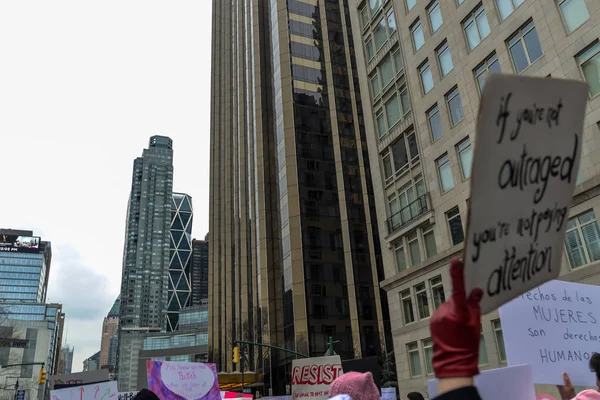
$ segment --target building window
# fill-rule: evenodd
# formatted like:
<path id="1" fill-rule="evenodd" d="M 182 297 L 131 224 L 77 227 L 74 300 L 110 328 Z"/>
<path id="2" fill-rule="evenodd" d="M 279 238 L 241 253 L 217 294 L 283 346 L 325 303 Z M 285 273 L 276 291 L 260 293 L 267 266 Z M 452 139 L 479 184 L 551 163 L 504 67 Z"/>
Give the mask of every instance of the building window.
<path id="1" fill-rule="evenodd" d="M 597 42 L 587 49 L 580 55 L 577 58 L 585 79 L 589 86 L 591 96 L 596 96 L 600 91 L 600 42 Z"/>
<path id="2" fill-rule="evenodd" d="M 399 200 L 396 194 L 391 194 L 393 195 L 388 196 L 388 203 L 390 211 L 390 218 L 392 226 L 392 227 L 399 226 L 401 223 L 401 215 L 400 213 L 401 209 Z"/>
<path id="3" fill-rule="evenodd" d="M 488 365 L 489 363 L 486 344 L 485 338 L 482 329 L 480 338 L 479 355 L 479 360 L 478 364 L 481 365 Z"/>
<path id="4" fill-rule="evenodd" d="M 509 39 L 508 44 L 515 68 L 518 74 L 520 73 L 541 57 L 543 53 L 537 32 L 533 21 L 530 21 Z"/>
<path id="5" fill-rule="evenodd" d="M 376 51 L 378 51 L 383 45 L 387 40 L 388 36 L 387 34 L 386 23 L 385 19 L 382 18 L 382 19 L 378 21 L 374 28 L 373 32 L 375 44 Z"/>
<path id="6" fill-rule="evenodd" d="M 401 118 L 401 114 L 400 105 L 398 97 L 396 93 L 395 93 L 386 101 L 385 106 L 386 118 L 389 129 L 390 130 L 399 122 Z"/>
<path id="7" fill-rule="evenodd" d="M 429 303 L 427 295 L 427 289 L 425 283 L 422 283 L 417 285 L 414 287 L 416 298 L 419 317 L 421 319 L 429 318 L 430 314 Z"/>
<path id="8" fill-rule="evenodd" d="M 419 244 L 418 235 L 416 230 L 407 235 L 408 248 L 411 265 L 414 266 L 420 264 L 421 260 Z"/>
<path id="9" fill-rule="evenodd" d="M 446 101 L 448 105 L 450 116 L 451 122 L 453 126 L 454 126 L 461 122 L 464 118 L 464 114 L 461 100 L 459 91 L 457 87 L 446 94 Z"/>
<path id="10" fill-rule="evenodd" d="M 402 55 L 400 49 L 398 49 L 393 55 L 396 72 L 397 76 L 398 75 L 403 71 L 403 60 Z"/>
<path id="11" fill-rule="evenodd" d="M 444 78 L 453 68 L 453 64 L 450 49 L 446 40 L 437 50 L 437 54 L 439 62 L 441 73 Z"/>
<path id="12" fill-rule="evenodd" d="M 384 111 L 383 113 L 383 108 L 379 108 L 375 113 L 376 120 L 377 126 L 379 133 L 379 137 L 381 138 L 387 134 L 387 130 L 385 120 Z"/>
<path id="13" fill-rule="evenodd" d="M 404 248 L 402 242 L 401 242 L 395 245 L 395 256 L 396 260 L 397 272 L 399 273 L 407 269 L 406 261 L 404 252 Z"/>
<path id="14" fill-rule="evenodd" d="M 373 99 L 377 98 L 379 95 L 381 91 L 380 83 L 379 82 L 379 77 L 377 73 L 375 73 L 371 79 L 371 86 L 373 95 Z"/>
<path id="15" fill-rule="evenodd" d="M 583 214 L 570 219 L 567 226 L 567 231 L 565 241 L 568 259 L 572 269 L 589 263 L 600 259 L 600 232 L 595 214 L 593 210 L 589 210 Z"/>
<path id="16" fill-rule="evenodd" d="M 382 154 L 382 160 L 385 178 L 386 182 L 390 181 L 394 174 L 393 173 L 391 156 L 389 150 L 390 149 L 385 149 L 383 153 Z"/>
<path id="17" fill-rule="evenodd" d="M 439 5 L 438 0 L 435 0 L 428 8 L 427 10 L 432 31 L 434 33 L 442 26 L 443 20 L 441 10 Z"/>
<path id="18" fill-rule="evenodd" d="M 469 179 L 471 174 L 472 160 L 472 147 L 468 137 L 462 141 L 456 146 L 458 155 L 459 155 L 460 165 L 462 173 L 463 179 Z"/>
<path id="19" fill-rule="evenodd" d="M 419 50 L 424 44 L 425 41 L 422 26 L 419 20 L 418 20 L 412 25 L 411 30 L 415 52 Z"/>
<path id="20" fill-rule="evenodd" d="M 493 53 L 477 67 L 474 70 L 475 79 L 476 79 L 480 93 L 482 93 L 487 77 L 491 72 L 501 72 L 500 64 L 495 53 Z"/>
<path id="21" fill-rule="evenodd" d="M 439 110 L 437 104 L 427 112 L 428 123 L 429 121 L 429 127 L 431 132 L 432 140 L 435 141 L 442 137 L 443 133 L 440 114 L 439 115 Z"/>
<path id="22" fill-rule="evenodd" d="M 365 29 L 368 25 L 370 21 L 370 17 L 369 13 L 368 8 L 367 6 L 364 6 L 360 11 L 361 24 L 363 29 Z"/>
<path id="23" fill-rule="evenodd" d="M 390 8 L 387 13 L 387 24 L 389 31 L 390 36 L 392 33 L 396 31 L 397 27 L 394 12 L 392 8 Z"/>
<path id="24" fill-rule="evenodd" d="M 369 34 L 369 37 L 366 42 L 365 45 L 367 56 L 368 60 L 370 60 L 374 57 L 375 53 L 375 52 L 373 44 Z"/>
<path id="25" fill-rule="evenodd" d="M 480 44 L 482 40 L 486 38 L 491 32 L 486 15 L 483 5 L 481 3 L 468 17 L 463 23 L 463 27 L 470 50 L 472 50 Z"/>
<path id="26" fill-rule="evenodd" d="M 433 347 L 432 340 L 429 338 L 422 340 L 422 344 L 425 360 L 426 369 L 426 373 L 429 375 L 434 374 L 434 371 L 432 365 L 433 351 Z"/>
<path id="27" fill-rule="evenodd" d="M 386 88 L 394 78 L 393 63 L 391 57 L 387 56 L 383 60 L 379 66 L 379 70 L 381 74 L 382 84 L 382 88 Z"/>
<path id="28" fill-rule="evenodd" d="M 502 328 L 500 318 L 495 320 L 491 321 L 497 347 L 499 358 L 501 362 L 506 362 L 507 358 L 506 357 L 506 353 L 504 341 Z"/>
<path id="29" fill-rule="evenodd" d="M 443 286 L 443 282 L 441 276 L 439 276 L 430 280 L 430 286 L 432 295 L 433 305 L 436 310 L 440 306 L 445 302 L 445 295 Z"/>
<path id="30" fill-rule="evenodd" d="M 422 232 L 425 252 L 426 259 L 437 255 L 437 250 L 434 233 L 433 226 L 429 224 L 422 228 Z"/>
<path id="31" fill-rule="evenodd" d="M 465 0 L 457 0 L 457 4 L 460 6 L 464 1 Z"/>
<path id="32" fill-rule="evenodd" d="M 446 220 L 447 218 L 449 228 L 452 245 L 454 246 L 464 241 L 464 234 L 463 230 L 462 223 L 458 207 L 456 207 L 446 213 Z"/>
<path id="33" fill-rule="evenodd" d="M 407 348 L 409 363 L 410 367 L 411 377 L 417 377 L 422 375 L 422 370 L 420 356 L 417 342 L 413 343 L 407 344 Z"/>
<path id="34" fill-rule="evenodd" d="M 427 60 L 424 64 L 419 67 L 419 72 L 421 79 L 422 87 L 424 94 L 427 94 L 434 86 L 432 74 L 430 66 L 428 61 Z"/>
<path id="35" fill-rule="evenodd" d="M 425 188 L 422 177 L 420 173 L 409 183 L 399 189 L 397 195 L 393 194 L 387 198 L 389 203 L 391 216 L 389 222 L 391 232 L 413 220 L 424 213 L 427 209 L 427 202 L 425 198 Z M 413 131 L 410 135 L 414 135 Z"/>
<path id="36" fill-rule="evenodd" d="M 388 180 L 392 178 L 394 174 L 399 175 L 406 171 L 410 164 L 416 163 L 419 159 L 418 148 L 416 142 L 415 132 L 411 130 L 404 134 L 387 149 L 382 152 L 382 158 L 384 161 L 384 171 Z M 387 175 L 386 168 L 389 168 L 390 176 Z M 391 153 L 391 160 L 388 158 Z"/>
<path id="37" fill-rule="evenodd" d="M 522 4 L 523 4 L 524 0 L 496 0 L 496 2 L 501 19 L 504 20 L 513 13 L 513 11 L 517 8 Z"/>
<path id="38" fill-rule="evenodd" d="M 411 294 L 409 289 L 401 292 L 401 300 L 403 312 L 404 319 L 404 323 L 407 324 L 414 322 L 415 318 L 414 319 L 414 314 Z"/>
<path id="39" fill-rule="evenodd" d="M 588 20 L 590 15 L 584 0 L 558 0 L 558 4 L 564 19 L 568 32 L 572 32 Z"/>
<path id="40" fill-rule="evenodd" d="M 409 11 L 413 9 L 416 4 L 416 1 L 418 0 L 406 0 L 406 4 L 408 12 Z"/>
<path id="41" fill-rule="evenodd" d="M 446 153 L 436 161 L 437 166 L 441 185 L 442 192 L 445 193 L 454 188 L 454 184 L 452 174 L 451 166 L 449 162 L 448 154 Z"/>

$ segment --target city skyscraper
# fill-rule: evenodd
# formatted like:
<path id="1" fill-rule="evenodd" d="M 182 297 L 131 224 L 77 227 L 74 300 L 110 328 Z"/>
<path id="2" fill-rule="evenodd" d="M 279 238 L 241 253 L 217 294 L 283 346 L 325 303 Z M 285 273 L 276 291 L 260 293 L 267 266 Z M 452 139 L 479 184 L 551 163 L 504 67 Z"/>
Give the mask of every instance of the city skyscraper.
<path id="1" fill-rule="evenodd" d="M 203 240 L 193 239 L 192 244 L 192 305 L 200 305 L 208 300 L 208 279 L 209 257 L 209 249 L 207 240 Z"/>
<path id="2" fill-rule="evenodd" d="M 428 319 L 452 292 L 448 263 L 463 253 L 470 194 L 471 165 L 479 103 L 486 79 L 493 72 L 541 77 L 584 80 L 590 85 L 590 96 L 585 123 L 580 169 L 565 240 L 565 253 L 562 260 L 561 279 L 598 285 L 600 273 L 599 229 L 600 199 L 598 190 L 600 166 L 600 75 L 597 68 L 600 63 L 600 8 L 595 0 L 546 1 L 542 0 L 459 0 L 455 1 L 373 0 L 349 0 L 362 102 L 370 158 L 385 274 L 384 289 L 388 291 L 389 308 L 397 311 L 392 326 L 401 399 L 410 391 L 424 392 L 433 373 L 432 364 L 433 351 Z M 482 317 L 479 363 L 481 370 L 507 366 L 502 325 L 497 311 Z"/>
<path id="3" fill-rule="evenodd" d="M 233 340 L 243 339 L 281 346 L 311 356 L 323 356 L 330 336 L 340 341 L 335 350 L 344 359 L 378 356 L 391 343 L 386 294 L 378 288 L 383 277 L 375 205 L 355 62 L 347 1 L 251 0 L 213 1 L 213 27 L 209 254 L 209 358 L 223 371 L 232 371 Z M 284 394 L 293 355 L 249 348 L 249 370 L 264 372 L 267 390 L 272 383 L 275 394 Z"/>
<path id="4" fill-rule="evenodd" d="M 56 372 L 57 375 L 70 374 L 72 373 L 72 367 L 74 352 L 74 346 L 64 345 L 66 346 L 62 347 L 60 352 L 58 368 Z"/>
<path id="5" fill-rule="evenodd" d="M 192 229 L 193 215 L 192 200 L 191 196 L 181 193 L 173 193 L 171 211 L 171 229 L 170 253 L 168 297 L 168 322 L 167 331 L 174 331 L 178 329 L 179 310 L 190 305 L 192 288 L 191 283 L 191 278 L 192 261 L 191 257 L 192 249 Z"/>
<path id="6" fill-rule="evenodd" d="M 115 366 L 114 361 L 110 359 L 110 351 L 111 339 L 117 334 L 119 322 L 120 295 L 115 301 L 107 316 L 103 320 L 101 341 L 100 360 L 100 368 L 106 368 L 113 372 Z"/>
<path id="7" fill-rule="evenodd" d="M 127 347 L 121 337 L 126 330 L 166 331 L 168 325 L 167 321 L 169 277 L 171 215 L 173 188 L 173 143 L 170 138 L 163 136 L 151 136 L 148 148 L 143 150 L 142 156 L 134 160 L 131 192 L 128 204 L 121 287 L 119 321 L 119 348 L 117 360 L 117 373 L 121 384 L 129 390 L 131 369 L 134 362 L 131 349 Z"/>

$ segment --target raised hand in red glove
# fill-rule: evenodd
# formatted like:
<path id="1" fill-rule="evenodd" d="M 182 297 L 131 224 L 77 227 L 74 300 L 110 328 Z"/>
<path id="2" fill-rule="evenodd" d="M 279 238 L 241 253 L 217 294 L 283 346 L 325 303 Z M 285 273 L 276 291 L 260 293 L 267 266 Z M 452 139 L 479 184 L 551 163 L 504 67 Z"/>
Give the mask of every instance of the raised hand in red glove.
<path id="1" fill-rule="evenodd" d="M 480 308 L 479 303 L 483 294 L 482 289 L 474 289 L 467 300 L 465 293 L 463 263 L 457 259 L 453 259 L 450 264 L 452 283 L 452 295 L 450 299 L 440 306 L 431 318 L 430 327 L 433 344 L 433 368 L 437 378 L 444 378 L 472 377 L 479 374 L 478 363 L 481 325 L 480 318 Z"/>

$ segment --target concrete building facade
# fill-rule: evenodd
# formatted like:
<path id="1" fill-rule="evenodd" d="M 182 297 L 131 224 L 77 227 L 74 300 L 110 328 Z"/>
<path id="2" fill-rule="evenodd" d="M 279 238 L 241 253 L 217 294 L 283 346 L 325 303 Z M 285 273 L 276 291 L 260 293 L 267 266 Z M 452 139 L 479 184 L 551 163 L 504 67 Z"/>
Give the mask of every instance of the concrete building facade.
<path id="1" fill-rule="evenodd" d="M 385 332 L 390 332 L 386 295 L 376 285 L 383 276 L 371 178 L 347 1 L 285 0 L 258 1 L 214 0 L 213 5 L 213 37 L 209 254 L 209 359 L 217 364 L 219 371 L 231 372 L 233 341 L 243 339 L 281 346 L 311 356 L 321 356 L 326 352 L 329 335 L 340 341 L 337 351 L 344 360 L 379 355 L 386 347 Z M 293 356 L 282 352 L 266 352 L 250 347 L 248 357 L 250 370 L 264 373 L 267 386 L 273 383 L 274 394 L 284 394 Z"/>
<path id="2" fill-rule="evenodd" d="M 426 393 L 426 381 L 434 376 L 431 365 L 432 347 L 429 330 L 429 317 L 451 292 L 448 265 L 451 258 L 460 255 L 463 247 L 469 197 L 471 162 L 478 106 L 486 76 L 491 72 L 586 80 L 590 86 L 590 97 L 586 116 L 581 166 L 566 236 L 561 279 L 599 285 L 600 281 L 599 229 L 596 216 L 600 214 L 600 95 L 600 43 L 600 3 L 594 0 L 431 0 L 349 0 L 361 92 L 385 274 L 381 287 L 387 291 L 392 319 L 392 330 L 401 397 L 412 390 Z M 497 311 L 483 317 L 480 357 L 481 369 L 506 366 L 506 359 L 501 323 Z"/>

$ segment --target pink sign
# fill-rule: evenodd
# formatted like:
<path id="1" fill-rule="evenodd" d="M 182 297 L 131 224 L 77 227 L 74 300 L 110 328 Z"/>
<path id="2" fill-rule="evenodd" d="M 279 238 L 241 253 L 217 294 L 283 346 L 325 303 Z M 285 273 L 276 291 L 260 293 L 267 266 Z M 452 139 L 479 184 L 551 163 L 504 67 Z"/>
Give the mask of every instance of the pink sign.
<path id="1" fill-rule="evenodd" d="M 216 368 L 214 364 L 158 361 L 148 360 L 147 365 L 148 388 L 155 393 L 162 399 L 185 400 L 219 400 L 221 399 Z"/>

